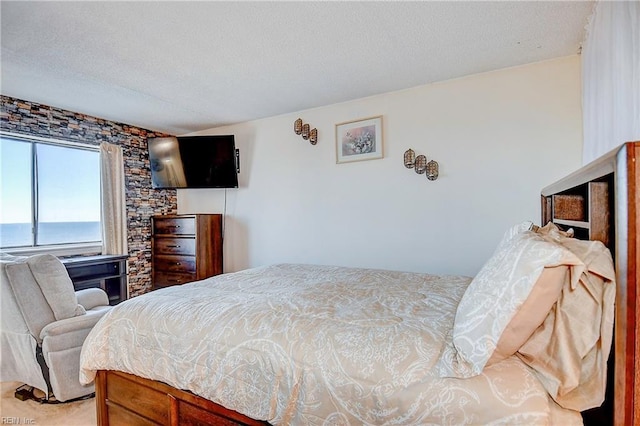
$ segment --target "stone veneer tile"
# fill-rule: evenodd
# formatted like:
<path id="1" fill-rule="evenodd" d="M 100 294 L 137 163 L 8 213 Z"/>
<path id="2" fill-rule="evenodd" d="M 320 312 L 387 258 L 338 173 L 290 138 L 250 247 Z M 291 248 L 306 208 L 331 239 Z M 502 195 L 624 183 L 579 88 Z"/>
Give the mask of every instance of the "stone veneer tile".
<path id="1" fill-rule="evenodd" d="M 128 262 L 129 292 L 130 296 L 136 296 L 151 290 L 151 216 L 159 214 L 175 214 L 177 210 L 177 197 L 176 190 L 156 190 L 151 188 L 151 181 L 147 145 L 147 138 L 167 135 L 125 124 L 114 122 L 78 113 L 1 95 L 0 114 L 0 129 L 6 132 L 99 145 L 102 141 L 122 146 L 124 158 L 128 232 L 128 245 L 129 257 Z"/>

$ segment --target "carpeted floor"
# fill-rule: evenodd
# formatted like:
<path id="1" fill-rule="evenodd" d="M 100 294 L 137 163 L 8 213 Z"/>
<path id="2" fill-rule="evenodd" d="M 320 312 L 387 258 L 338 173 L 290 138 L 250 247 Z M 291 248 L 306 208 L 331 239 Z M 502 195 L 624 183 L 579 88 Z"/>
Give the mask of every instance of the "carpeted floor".
<path id="1" fill-rule="evenodd" d="M 20 401 L 14 397 L 14 391 L 21 384 L 16 382 L 2 382 L 0 390 L 0 424 L 11 424 L 45 426 L 95 426 L 97 423 L 95 405 L 95 398 L 82 401 L 58 404 L 41 404 L 34 401 Z"/>

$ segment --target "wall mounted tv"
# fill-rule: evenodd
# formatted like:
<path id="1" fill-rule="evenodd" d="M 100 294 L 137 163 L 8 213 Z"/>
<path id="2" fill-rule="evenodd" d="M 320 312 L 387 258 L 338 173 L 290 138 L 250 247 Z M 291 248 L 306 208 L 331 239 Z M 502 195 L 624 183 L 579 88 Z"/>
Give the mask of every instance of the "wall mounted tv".
<path id="1" fill-rule="evenodd" d="M 199 136 L 152 138 L 148 140 L 149 158 L 153 188 L 238 188 L 239 154 L 235 147 L 234 135 L 218 135 L 216 136 Z"/>

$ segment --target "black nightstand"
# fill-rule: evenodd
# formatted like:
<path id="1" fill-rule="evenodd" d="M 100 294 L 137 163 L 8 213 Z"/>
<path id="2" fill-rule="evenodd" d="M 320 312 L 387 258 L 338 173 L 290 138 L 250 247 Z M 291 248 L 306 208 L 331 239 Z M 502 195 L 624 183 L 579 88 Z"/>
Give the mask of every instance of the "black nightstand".
<path id="1" fill-rule="evenodd" d="M 107 293 L 110 305 L 115 305 L 127 299 L 127 282 L 126 265 L 127 255 L 97 255 L 95 256 L 77 257 L 61 259 L 66 268 L 73 283 L 76 291 L 89 288 L 101 288 Z"/>

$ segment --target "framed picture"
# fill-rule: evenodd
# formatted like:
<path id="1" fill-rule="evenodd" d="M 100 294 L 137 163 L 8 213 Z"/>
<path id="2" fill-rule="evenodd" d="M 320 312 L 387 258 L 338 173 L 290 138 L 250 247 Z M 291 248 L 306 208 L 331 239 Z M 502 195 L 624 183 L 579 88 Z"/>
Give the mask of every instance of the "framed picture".
<path id="1" fill-rule="evenodd" d="M 378 159 L 383 158 L 382 116 L 377 116 L 353 121 L 336 124 L 336 153 L 337 163 L 341 163 L 365 160 Z"/>

